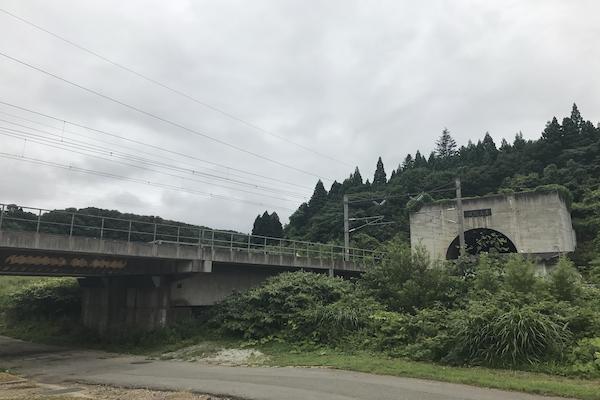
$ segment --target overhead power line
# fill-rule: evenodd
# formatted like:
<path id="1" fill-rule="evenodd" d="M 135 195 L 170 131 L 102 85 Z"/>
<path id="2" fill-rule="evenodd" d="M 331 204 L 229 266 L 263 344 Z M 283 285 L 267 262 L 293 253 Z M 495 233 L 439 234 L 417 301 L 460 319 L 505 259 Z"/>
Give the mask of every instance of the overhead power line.
<path id="1" fill-rule="evenodd" d="M 276 160 L 262 155 L 209 135 L 198 129 L 191 128 L 184 125 L 127 103 L 67 79 L 24 61 L 2 52 L 0 52 L 0 56 L 19 64 L 73 86 L 87 92 L 120 105 L 141 114 L 178 128 L 191 134 L 203 137 L 216 143 L 229 147 L 233 149 L 272 163 L 301 173 L 330 181 L 335 180 L 332 178 L 325 178 L 317 174 Z"/>
<path id="2" fill-rule="evenodd" d="M 255 189 L 272 192 L 304 199 L 305 195 L 298 193 L 270 187 L 221 176 L 162 162 L 158 160 L 144 158 L 135 154 L 131 154 L 82 141 L 56 134 L 35 128 L 30 127 L 0 118 L 0 122 L 3 122 L 47 135 L 52 137 L 39 135 L 13 128 L 1 127 L 0 128 L 10 131 L 15 134 L 24 135 L 24 137 L 32 137 L 52 143 L 56 147 L 69 151 L 74 148 L 112 157 L 108 161 L 112 161 L 116 158 L 175 171 L 189 174 L 195 176 L 203 176 L 212 179 L 222 180 L 230 183 L 244 186 Z M 219 186 L 223 186 L 212 182 L 201 181 L 205 183 Z"/>
<path id="3" fill-rule="evenodd" d="M 257 205 L 262 207 L 266 207 L 280 209 L 288 211 L 295 211 L 292 209 L 276 205 L 250 201 L 245 199 L 205 192 L 193 189 L 141 179 L 124 176 L 102 171 L 77 167 L 73 165 L 69 165 L 57 163 L 45 160 L 8 153 L 0 152 L 0 157 L 20 161 L 62 169 L 113 179 L 148 185 L 150 186 L 193 194 L 211 198 Z"/>
<path id="4" fill-rule="evenodd" d="M 454 191 L 454 188 L 446 188 L 448 189 L 426 190 L 421 191 L 423 192 L 413 193 L 408 193 L 400 195 L 386 195 L 375 197 L 362 198 L 355 200 L 349 201 L 349 204 L 355 204 L 359 203 L 370 202 L 379 200 L 396 199 L 410 197 L 417 196 L 423 193 L 440 193 L 445 192 Z"/>
<path id="5" fill-rule="evenodd" d="M 68 144 L 57 145 L 55 144 L 49 143 L 43 139 L 31 138 L 27 135 L 15 134 L 13 130 L 0 127 L 0 135 L 6 136 L 18 139 L 25 139 L 29 144 L 29 142 L 52 148 L 63 150 L 82 155 L 131 167 L 138 169 L 163 175 L 179 179 L 201 183 L 254 195 L 259 196 L 267 197 L 278 200 L 289 202 L 296 202 L 298 201 L 274 196 L 270 194 L 258 193 L 234 187 L 224 185 L 216 183 L 165 172 L 115 159 L 109 158 L 87 153 L 88 150 L 78 151 L 76 146 L 72 146 Z"/>
<path id="6" fill-rule="evenodd" d="M 202 106 L 255 130 L 289 143 L 319 156 L 344 165 L 352 167 L 349 163 L 342 161 L 304 145 L 272 132 L 237 116 L 228 111 L 207 103 L 189 94 L 159 81 L 153 78 L 139 72 L 121 63 L 115 61 L 97 52 L 64 37 L 26 19 L 4 9 L 0 9 L 0 11 L 11 17 L 53 37 L 69 45 L 94 56 L 118 68 L 134 75 L 151 83 L 196 103 Z"/>
<path id="7" fill-rule="evenodd" d="M 96 133 L 132 143 L 164 152 L 174 155 L 183 157 L 229 170 L 236 171 L 248 175 L 261 178 L 280 183 L 308 190 L 312 190 L 312 188 L 299 185 L 294 183 L 260 174 L 255 173 L 222 164 L 209 161 L 196 156 L 169 149 L 161 146 L 157 146 L 121 135 L 102 130 L 78 123 L 71 120 L 67 120 L 27 108 L 6 102 L 0 100 L 0 104 L 4 105 L 63 123 L 64 123 Z"/>
<path id="8" fill-rule="evenodd" d="M 106 150 L 108 148 L 87 142 L 77 140 L 67 134 L 71 134 L 77 137 L 82 137 L 91 141 L 111 146 L 117 146 L 121 149 L 126 149 L 136 152 L 135 158 L 141 158 L 136 154 L 142 154 L 153 157 L 160 157 L 160 159 L 175 162 L 179 165 L 186 165 L 192 169 L 185 169 L 193 174 L 197 174 L 216 179 L 231 180 L 230 176 L 244 179 L 243 183 L 249 186 L 256 186 L 261 184 L 270 183 L 263 179 L 261 180 L 246 175 L 238 174 L 232 172 L 231 168 L 226 168 L 226 177 L 221 176 L 216 174 L 216 171 L 210 170 L 212 173 L 203 172 L 199 170 L 197 165 L 196 165 L 163 155 L 142 150 L 138 148 L 107 141 L 94 137 L 84 136 L 79 132 L 75 132 L 64 128 L 65 122 L 62 128 L 46 124 L 14 114 L 0 111 L 1 114 L 17 119 L 21 121 L 25 121 L 49 129 L 60 131 L 60 134 L 57 134 L 15 123 L 16 122 L 0 119 L 0 120 L 18 126 L 44 133 L 64 139 L 66 137 L 76 142 L 98 147 Z M 292 186 L 300 188 L 300 186 L 289 183 L 285 183 Z M 110 150 L 111 154 L 120 151 Z M 302 189 L 311 190 L 307 186 Z M 248 174 L 245 170 L 243 173 Z"/>

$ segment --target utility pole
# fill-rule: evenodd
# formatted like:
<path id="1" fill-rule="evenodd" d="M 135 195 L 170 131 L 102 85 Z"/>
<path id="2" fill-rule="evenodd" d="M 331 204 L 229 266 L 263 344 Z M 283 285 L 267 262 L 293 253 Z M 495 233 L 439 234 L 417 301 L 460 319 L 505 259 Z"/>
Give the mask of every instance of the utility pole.
<path id="1" fill-rule="evenodd" d="M 344 257 L 345 261 L 349 261 L 349 209 L 348 211 L 349 203 L 348 196 L 344 194 L 343 199 L 344 224 Z"/>
<path id="2" fill-rule="evenodd" d="M 464 224 L 464 215 L 462 203 L 461 182 L 460 177 L 456 177 L 455 181 L 456 191 L 456 200 L 458 217 L 457 221 L 460 250 L 460 254 L 461 256 L 465 255 L 465 247 Z"/>

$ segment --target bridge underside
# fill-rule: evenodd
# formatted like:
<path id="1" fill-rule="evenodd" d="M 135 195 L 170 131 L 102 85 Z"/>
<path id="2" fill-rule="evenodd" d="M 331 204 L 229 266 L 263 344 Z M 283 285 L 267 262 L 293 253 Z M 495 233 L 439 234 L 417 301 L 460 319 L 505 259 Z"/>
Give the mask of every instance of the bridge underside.
<path id="1" fill-rule="evenodd" d="M 129 330 L 149 330 L 163 326 L 190 312 L 194 307 L 211 305 L 235 291 L 243 291 L 260 284 L 270 276 L 287 271 L 304 270 L 346 276 L 356 276 L 363 270 L 363 266 L 342 260 L 293 256 L 262 251 L 257 252 L 228 249 L 155 243 L 133 243 L 25 232 L 0 232 L 0 275 L 65 276 L 77 277 L 82 289 L 82 320 L 85 325 L 103 334 L 110 335 Z"/>

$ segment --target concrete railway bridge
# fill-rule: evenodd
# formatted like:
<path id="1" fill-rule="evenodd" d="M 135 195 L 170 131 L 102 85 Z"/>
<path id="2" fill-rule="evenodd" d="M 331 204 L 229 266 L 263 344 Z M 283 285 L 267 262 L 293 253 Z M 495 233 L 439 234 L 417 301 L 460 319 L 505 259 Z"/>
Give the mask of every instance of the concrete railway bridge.
<path id="1" fill-rule="evenodd" d="M 0 204 L 0 274 L 78 277 L 83 290 L 82 317 L 85 325 L 104 333 L 130 328 L 149 329 L 164 325 L 181 313 L 189 313 L 193 307 L 211 305 L 233 292 L 247 289 L 282 271 L 307 270 L 341 276 L 358 275 L 382 255 L 372 251 L 310 242 L 249 235 L 182 224 L 176 225 L 153 220 L 128 219 Z M 491 238 L 503 247 L 503 252 L 515 252 L 534 257 L 543 273 L 558 255 L 573 251 L 576 244 L 569 210 L 565 199 L 559 192 L 524 192 L 463 199 L 463 221 L 467 251 L 472 254 L 489 250 Z M 411 246 L 423 245 L 434 260 L 453 259 L 458 257 L 459 212 L 456 200 L 445 200 L 426 205 L 410 215 Z"/>
<path id="2" fill-rule="evenodd" d="M 341 246 L 252 235 L 209 229 L 197 226 L 118 218 L 4 204 L 0 204 L 0 275 L 67 276 L 78 277 L 83 294 L 82 318 L 85 325 L 102 333 L 108 333 L 129 328 L 150 329 L 164 325 L 182 313 L 189 313 L 192 307 L 211 305 L 233 292 L 247 289 L 282 271 L 307 270 L 342 276 L 356 275 L 363 271 L 377 256 L 373 251 L 351 248 L 346 252 Z"/>

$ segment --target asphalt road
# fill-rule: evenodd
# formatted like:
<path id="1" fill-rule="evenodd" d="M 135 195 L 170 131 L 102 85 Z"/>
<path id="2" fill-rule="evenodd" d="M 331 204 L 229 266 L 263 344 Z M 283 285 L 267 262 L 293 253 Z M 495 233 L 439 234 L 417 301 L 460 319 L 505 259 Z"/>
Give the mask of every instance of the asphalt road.
<path id="1" fill-rule="evenodd" d="M 136 387 L 160 390 L 187 390 L 195 392 L 258 400 L 406 400 L 505 400 L 509 399 L 532 400 L 553 399 L 549 397 L 539 396 L 416 379 L 385 376 L 317 368 L 280 368 L 228 367 L 186 362 L 166 361 L 149 361 L 142 357 L 113 354 L 95 351 L 72 350 L 29 343 L 0 336 L 0 366 L 10 368 L 25 376 L 44 383 L 57 383 L 71 381 L 94 384 L 103 384 L 126 387 Z"/>

